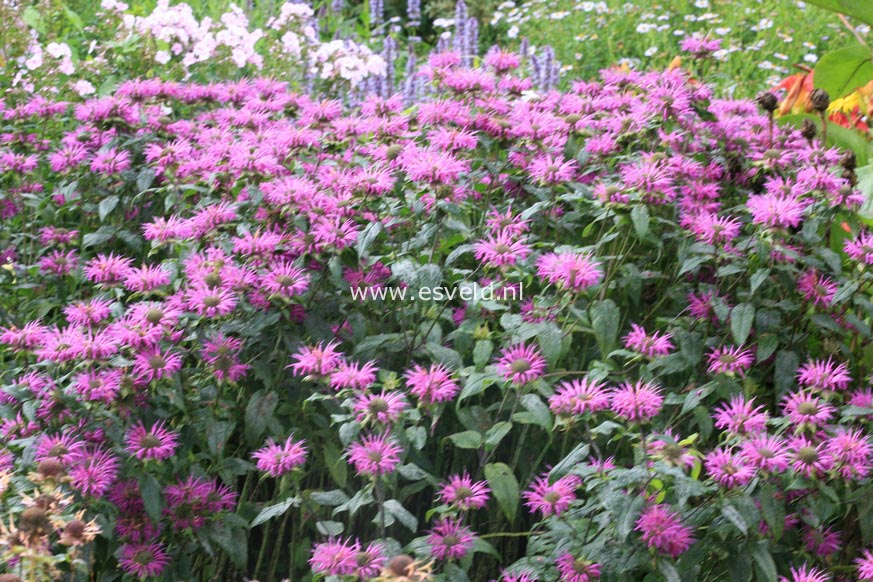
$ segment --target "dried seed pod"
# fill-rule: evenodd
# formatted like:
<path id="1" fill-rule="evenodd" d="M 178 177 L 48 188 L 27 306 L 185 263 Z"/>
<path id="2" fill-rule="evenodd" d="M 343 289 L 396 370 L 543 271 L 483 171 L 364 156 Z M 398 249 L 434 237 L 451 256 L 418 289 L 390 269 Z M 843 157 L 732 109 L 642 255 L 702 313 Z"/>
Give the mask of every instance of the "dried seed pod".
<path id="1" fill-rule="evenodd" d="M 771 113 L 775 111 L 778 107 L 778 99 L 773 93 L 769 92 L 764 92 L 757 96 L 756 100 L 758 105 L 766 112 Z"/>
<path id="2" fill-rule="evenodd" d="M 800 131 L 802 136 L 803 137 L 808 140 L 812 140 L 816 136 L 817 132 L 817 126 L 812 120 L 808 119 L 804 119 L 802 123 Z"/>
<path id="3" fill-rule="evenodd" d="M 814 89 L 809 96 L 809 102 L 814 110 L 821 113 L 827 110 L 830 104 L 830 98 L 827 92 L 822 89 Z"/>

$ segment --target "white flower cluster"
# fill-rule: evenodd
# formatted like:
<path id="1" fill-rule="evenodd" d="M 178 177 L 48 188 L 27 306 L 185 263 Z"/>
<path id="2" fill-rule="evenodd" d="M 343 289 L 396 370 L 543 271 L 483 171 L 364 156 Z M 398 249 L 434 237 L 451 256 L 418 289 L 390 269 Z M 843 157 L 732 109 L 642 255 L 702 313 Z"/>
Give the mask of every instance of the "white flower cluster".
<path id="1" fill-rule="evenodd" d="M 153 12 L 143 18 L 125 14 L 123 20 L 129 29 L 158 41 L 160 48 L 154 58 L 160 64 L 167 64 L 175 57 L 179 57 L 184 67 L 215 58 L 217 49 L 227 47 L 230 51 L 232 61 L 239 67 L 251 64 L 259 68 L 262 64 L 262 57 L 255 51 L 255 44 L 265 35 L 259 28 L 249 32 L 249 22 L 241 8 L 234 4 L 230 4 L 229 11 L 222 15 L 218 24 L 207 17 L 200 21 L 196 18 L 190 5 L 185 2 L 170 6 L 168 0 L 159 0 Z"/>
<path id="2" fill-rule="evenodd" d="M 322 79 L 329 80 L 343 79 L 349 81 L 353 88 L 369 76 L 383 76 L 386 72 L 386 63 L 382 57 L 373 53 L 368 47 L 349 41 L 336 40 L 320 44 L 312 55 L 310 72 Z"/>

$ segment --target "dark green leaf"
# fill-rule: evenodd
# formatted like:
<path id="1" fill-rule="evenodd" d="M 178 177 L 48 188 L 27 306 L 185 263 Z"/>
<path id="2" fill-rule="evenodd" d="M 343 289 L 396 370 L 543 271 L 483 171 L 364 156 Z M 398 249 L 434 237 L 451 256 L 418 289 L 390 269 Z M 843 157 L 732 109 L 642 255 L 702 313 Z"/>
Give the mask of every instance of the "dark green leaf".
<path id="1" fill-rule="evenodd" d="M 731 310 L 731 329 L 734 340 L 737 345 L 743 345 L 746 341 L 751 331 L 755 316 L 755 310 L 754 306 L 748 303 L 740 303 Z"/>
<path id="2" fill-rule="evenodd" d="M 462 432 L 453 434 L 448 437 L 455 445 L 456 447 L 464 449 L 479 449 L 483 444 L 482 436 L 479 432 L 471 431 L 464 431 Z"/>
<path id="3" fill-rule="evenodd" d="M 138 482 L 144 506 L 147 514 L 155 522 L 160 521 L 162 509 L 161 489 L 159 484 L 153 476 L 145 474 L 139 477 Z"/>
<path id="4" fill-rule="evenodd" d="M 285 514 L 292 506 L 296 505 L 296 498 L 291 497 L 279 503 L 263 508 L 255 518 L 251 522 L 250 527 L 255 527 L 271 519 Z"/>
<path id="5" fill-rule="evenodd" d="M 503 513 L 509 522 L 513 524 L 519 501 L 519 485 L 510 467 L 503 463 L 493 463 L 486 465 L 484 470 L 485 476 L 494 497 L 497 501 Z"/>

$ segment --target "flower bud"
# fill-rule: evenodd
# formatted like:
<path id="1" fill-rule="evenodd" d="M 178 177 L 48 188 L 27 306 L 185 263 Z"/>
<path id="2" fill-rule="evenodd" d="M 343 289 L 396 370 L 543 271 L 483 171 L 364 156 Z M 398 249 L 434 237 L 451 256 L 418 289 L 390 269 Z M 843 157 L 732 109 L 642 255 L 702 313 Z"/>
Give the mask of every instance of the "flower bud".
<path id="1" fill-rule="evenodd" d="M 777 109 L 778 105 L 778 99 L 773 93 L 769 92 L 763 92 L 758 96 L 756 100 L 759 106 L 765 111 L 769 113 L 773 112 Z"/>
<path id="2" fill-rule="evenodd" d="M 814 89 L 809 96 L 809 102 L 814 110 L 820 113 L 826 111 L 830 104 L 830 99 L 828 93 L 822 89 Z"/>
<path id="3" fill-rule="evenodd" d="M 816 136 L 817 130 L 817 126 L 812 120 L 808 119 L 804 119 L 800 129 L 802 137 L 808 140 L 812 140 Z"/>

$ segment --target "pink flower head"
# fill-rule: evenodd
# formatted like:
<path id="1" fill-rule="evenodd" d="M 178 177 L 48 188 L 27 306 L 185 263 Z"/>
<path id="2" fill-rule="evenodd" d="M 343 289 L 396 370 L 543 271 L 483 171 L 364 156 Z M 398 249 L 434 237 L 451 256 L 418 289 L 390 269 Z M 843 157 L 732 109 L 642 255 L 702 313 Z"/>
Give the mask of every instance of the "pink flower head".
<path id="1" fill-rule="evenodd" d="M 536 157 L 532 160 L 528 169 L 532 178 L 542 185 L 553 185 L 571 181 L 574 179 L 577 168 L 577 164 L 575 160 L 566 160 L 561 156 L 543 155 Z"/>
<path id="2" fill-rule="evenodd" d="M 68 471 L 71 487 L 83 495 L 98 498 L 103 496 L 110 488 L 115 481 L 119 466 L 119 460 L 107 451 L 96 450 L 98 451 L 81 451 L 70 461 L 71 467 Z"/>
<path id="3" fill-rule="evenodd" d="M 297 361 L 290 365 L 295 375 L 310 375 L 319 376 L 328 374 L 336 369 L 343 357 L 336 349 L 340 342 L 332 341 L 326 344 L 321 342 L 314 346 L 304 346 L 292 357 Z"/>
<path id="4" fill-rule="evenodd" d="M 141 543 L 139 544 L 127 544 L 122 547 L 119 564 L 126 573 L 142 578 L 160 575 L 171 560 L 160 543 Z"/>
<path id="5" fill-rule="evenodd" d="M 341 360 L 337 365 L 335 369 L 330 375 L 329 385 L 336 390 L 349 389 L 362 390 L 367 388 L 375 382 L 377 369 L 375 362 L 367 362 L 362 365 L 358 363 Z"/>
<path id="6" fill-rule="evenodd" d="M 791 567 L 790 572 L 790 577 L 780 577 L 778 582 L 828 582 L 832 579 L 827 573 L 812 567 L 805 565 L 798 568 Z"/>
<path id="7" fill-rule="evenodd" d="M 448 369 L 443 364 L 433 364 L 426 369 L 417 364 L 404 373 L 410 393 L 423 402 L 427 404 L 449 401 L 459 392 L 460 388 Z"/>
<path id="8" fill-rule="evenodd" d="M 815 306 L 826 308 L 830 306 L 838 290 L 838 285 L 828 277 L 820 273 L 814 269 L 809 269 L 799 276 L 797 280 L 797 288 L 806 300 Z"/>
<path id="9" fill-rule="evenodd" d="M 680 516 L 665 504 L 654 504 L 645 509 L 637 521 L 635 530 L 641 532 L 643 541 L 650 547 L 676 558 L 688 549 L 693 542 L 693 528 L 683 525 Z"/>
<path id="10" fill-rule="evenodd" d="M 558 479 L 554 483 L 550 483 L 548 473 L 544 473 L 535 480 L 530 489 L 523 494 L 527 505 L 531 511 L 539 511 L 544 518 L 553 515 L 560 515 L 577 499 L 575 491 L 581 484 L 581 479 L 575 475 L 566 475 Z"/>
<path id="11" fill-rule="evenodd" d="M 519 261 L 523 260 L 530 254 L 530 249 L 523 240 L 510 235 L 508 231 L 499 231 L 498 233 L 474 244 L 475 258 L 493 267 L 500 267 L 510 265 L 514 265 Z"/>
<path id="12" fill-rule="evenodd" d="M 125 439 L 128 452 L 141 460 L 147 459 L 158 460 L 166 459 L 173 456 L 178 443 L 178 434 L 166 429 L 163 422 L 157 422 L 150 429 L 146 429 L 141 421 L 128 431 Z"/>
<path id="13" fill-rule="evenodd" d="M 843 427 L 839 427 L 834 434 L 825 443 L 825 451 L 834 467 L 845 479 L 861 480 L 868 476 L 873 470 L 873 448 L 868 437 L 858 429 L 850 429 Z"/>
<path id="14" fill-rule="evenodd" d="M 805 211 L 810 203 L 791 194 L 768 194 L 752 195 L 748 197 L 747 207 L 751 214 L 753 223 L 768 227 L 782 228 L 795 227 L 801 223 Z"/>
<path id="15" fill-rule="evenodd" d="M 350 540 L 346 542 L 339 540 L 331 540 L 327 542 L 316 544 L 313 549 L 309 562 L 315 573 L 333 576 L 344 576 L 354 574 L 357 568 L 357 555 L 360 548 L 359 544 Z"/>
<path id="16" fill-rule="evenodd" d="M 361 393 L 356 399 L 354 405 L 354 411 L 358 422 L 363 424 L 369 421 L 382 424 L 391 424 L 398 420 L 408 405 L 402 393 L 398 392 L 391 392 L 383 390 L 380 394 Z"/>
<path id="17" fill-rule="evenodd" d="M 612 391 L 610 395 L 610 405 L 613 412 L 624 419 L 636 422 L 646 421 L 652 419 L 660 412 L 663 402 L 660 388 L 654 384 L 642 381 L 638 381 L 634 384 L 627 382 Z"/>
<path id="18" fill-rule="evenodd" d="M 503 351 L 499 360 L 496 365 L 498 372 L 507 380 L 519 385 L 524 385 L 541 377 L 546 368 L 546 361 L 533 345 L 519 344 Z"/>
<path id="19" fill-rule="evenodd" d="M 308 289 L 310 278 L 303 270 L 285 262 L 279 262 L 270 266 L 268 272 L 262 276 L 260 283 L 261 288 L 269 295 L 286 297 L 290 297 L 302 294 Z"/>
<path id="20" fill-rule="evenodd" d="M 826 557 L 839 551 L 842 547 L 842 538 L 839 532 L 830 527 L 823 528 L 808 526 L 804 528 L 803 539 L 806 550 L 822 558 Z"/>
<path id="21" fill-rule="evenodd" d="M 855 561 L 855 563 L 858 567 L 858 579 L 865 582 L 873 581 L 873 551 L 870 549 L 865 549 L 862 554 Z"/>
<path id="22" fill-rule="evenodd" d="M 849 257 L 865 264 L 873 264 L 873 233 L 865 231 L 859 234 L 859 236 L 853 240 L 846 240 L 844 243 L 844 250 Z"/>
<path id="23" fill-rule="evenodd" d="M 548 282 L 561 288 L 576 292 L 580 292 L 601 282 L 603 274 L 600 264 L 587 254 L 564 252 L 566 253 L 549 253 L 541 256 L 537 262 L 537 270 L 539 277 Z"/>
<path id="24" fill-rule="evenodd" d="M 352 443 L 348 449 L 348 457 L 359 475 L 375 477 L 393 472 L 400 462 L 400 455 L 403 451 L 402 447 L 393 442 L 387 432 L 380 435 L 371 435 L 363 437 L 361 442 Z"/>
<path id="25" fill-rule="evenodd" d="M 443 484 L 439 492 L 440 497 L 444 503 L 454 506 L 462 510 L 480 509 L 487 504 L 490 491 L 485 481 L 474 482 L 467 472 L 462 473 L 464 474 L 450 476 L 447 483 Z"/>
<path id="26" fill-rule="evenodd" d="M 558 385 L 555 394 L 549 398 L 549 408 L 556 414 L 567 416 L 598 412 L 609 407 L 609 396 L 604 386 L 600 383 L 583 378 L 563 382 Z"/>
<path id="27" fill-rule="evenodd" d="M 720 447 L 706 455 L 705 466 L 710 476 L 720 485 L 727 488 L 733 488 L 746 485 L 757 475 L 754 467 L 745 463 L 744 458 Z"/>
<path id="28" fill-rule="evenodd" d="M 564 552 L 556 559 L 556 566 L 560 575 L 559 582 L 594 582 L 600 577 L 600 565 L 596 563 L 580 558 L 575 558 L 570 552 Z"/>
<path id="29" fill-rule="evenodd" d="M 765 430 L 769 416 L 762 406 L 754 407 L 754 399 L 746 400 L 743 395 L 736 395 L 727 403 L 722 403 L 714 415 L 715 427 L 724 430 L 740 435 L 760 433 Z"/>
<path id="30" fill-rule="evenodd" d="M 220 381 L 226 380 L 235 382 L 244 376 L 249 368 L 249 365 L 240 362 L 237 355 L 242 347 L 242 342 L 238 339 L 218 334 L 204 342 L 201 354 L 205 362 L 212 367 L 215 378 Z"/>
<path id="31" fill-rule="evenodd" d="M 783 414 L 788 418 L 792 424 L 810 427 L 819 427 L 827 423 L 831 418 L 834 412 L 834 407 L 830 405 L 827 401 L 806 391 L 799 391 L 785 396 L 783 400 Z"/>
<path id="32" fill-rule="evenodd" d="M 806 437 L 801 435 L 794 438 L 788 443 L 788 448 L 791 454 L 792 463 L 792 467 L 794 471 L 808 477 L 821 476 L 831 468 L 831 458 L 826 453 L 822 444 L 815 444 Z"/>
<path id="33" fill-rule="evenodd" d="M 269 439 L 264 447 L 254 452 L 252 456 L 256 461 L 257 468 L 273 477 L 280 477 L 305 463 L 307 452 L 304 440 L 294 441 L 293 435 L 288 437 L 283 444 L 277 444 L 273 439 Z"/>
<path id="34" fill-rule="evenodd" d="M 632 331 L 624 337 L 624 344 L 626 348 L 650 358 L 664 356 L 670 353 L 675 347 L 670 340 L 672 336 L 669 334 L 657 332 L 649 335 L 642 326 L 635 324 L 631 324 Z"/>
<path id="35" fill-rule="evenodd" d="M 852 380 L 846 363 L 836 363 L 829 358 L 825 360 L 814 360 L 804 363 L 798 370 L 798 380 L 800 384 L 807 388 L 815 390 L 840 391 L 847 389 Z"/>
<path id="36" fill-rule="evenodd" d="M 473 547 L 475 537 L 470 529 L 462 525 L 459 519 L 442 518 L 436 522 L 427 539 L 431 547 L 431 555 L 438 559 L 460 559 L 467 555 Z"/>
<path id="37" fill-rule="evenodd" d="M 790 456 L 784 440 L 777 436 L 760 433 L 742 442 L 740 455 L 745 462 L 759 470 L 774 473 L 781 473 L 788 468 L 790 461 Z"/>
<path id="38" fill-rule="evenodd" d="M 134 362 L 133 371 L 138 379 L 145 382 L 149 382 L 171 377 L 180 370 L 182 363 L 182 359 L 179 354 L 171 351 L 164 352 L 158 347 L 153 347 L 137 354 Z"/>
<path id="39" fill-rule="evenodd" d="M 718 374 L 718 373 L 743 375 L 750 368 L 754 361 L 754 356 L 750 350 L 734 346 L 722 346 L 712 350 L 708 357 L 709 364 L 708 371 L 711 374 Z"/>

